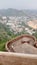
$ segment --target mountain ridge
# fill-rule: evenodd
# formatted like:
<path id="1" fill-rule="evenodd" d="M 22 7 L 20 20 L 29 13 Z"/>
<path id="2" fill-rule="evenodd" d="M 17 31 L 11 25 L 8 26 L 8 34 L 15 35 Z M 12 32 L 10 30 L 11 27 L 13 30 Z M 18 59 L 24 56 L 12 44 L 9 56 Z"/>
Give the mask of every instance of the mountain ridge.
<path id="1" fill-rule="evenodd" d="M 29 9 L 25 10 L 27 9 L 23 10 L 19 10 L 11 8 L 7 8 L 9 9 L 0 9 L 0 15 L 3 16 L 22 16 L 33 15 L 37 15 L 37 10 L 27 10 Z"/>

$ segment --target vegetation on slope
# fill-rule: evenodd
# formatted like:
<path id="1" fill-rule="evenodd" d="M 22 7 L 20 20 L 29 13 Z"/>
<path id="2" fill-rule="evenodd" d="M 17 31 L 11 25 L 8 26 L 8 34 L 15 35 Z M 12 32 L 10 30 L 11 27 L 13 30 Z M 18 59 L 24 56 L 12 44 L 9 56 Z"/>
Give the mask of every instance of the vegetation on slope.
<path id="1" fill-rule="evenodd" d="M 9 28 L 5 25 L 1 23 L 0 24 L 0 51 L 6 51 L 5 48 L 5 46 L 6 42 L 13 38 L 14 38 L 19 35 L 24 34 L 28 34 L 26 31 L 22 31 L 22 32 L 15 35 L 13 34 L 15 33 L 11 32 Z M 37 39 L 37 32 L 36 30 L 35 34 L 33 34 Z"/>
<path id="2" fill-rule="evenodd" d="M 6 50 L 5 49 L 5 43 L 9 40 L 11 39 L 10 33 L 11 33 L 7 27 L 7 26 L 0 23 L 0 51 Z"/>

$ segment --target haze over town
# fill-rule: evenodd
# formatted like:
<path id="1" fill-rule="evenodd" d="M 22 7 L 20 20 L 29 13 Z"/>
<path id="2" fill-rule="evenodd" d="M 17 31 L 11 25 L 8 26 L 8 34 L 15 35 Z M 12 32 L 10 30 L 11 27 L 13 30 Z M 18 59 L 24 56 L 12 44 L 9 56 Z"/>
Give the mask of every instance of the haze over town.
<path id="1" fill-rule="evenodd" d="M 37 9 L 37 0 L 0 0 L 0 9 L 5 9 L 9 8 L 20 9 Z"/>

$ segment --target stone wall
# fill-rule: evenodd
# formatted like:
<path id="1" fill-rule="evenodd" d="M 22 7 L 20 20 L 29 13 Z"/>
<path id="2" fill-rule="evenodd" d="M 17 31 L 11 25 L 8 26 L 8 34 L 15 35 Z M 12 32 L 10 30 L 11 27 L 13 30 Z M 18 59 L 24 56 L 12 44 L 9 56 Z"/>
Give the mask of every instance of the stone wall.
<path id="1" fill-rule="evenodd" d="M 14 53 L 8 52 L 0 52 L 0 65 L 37 65 L 37 55 L 25 54 Z"/>

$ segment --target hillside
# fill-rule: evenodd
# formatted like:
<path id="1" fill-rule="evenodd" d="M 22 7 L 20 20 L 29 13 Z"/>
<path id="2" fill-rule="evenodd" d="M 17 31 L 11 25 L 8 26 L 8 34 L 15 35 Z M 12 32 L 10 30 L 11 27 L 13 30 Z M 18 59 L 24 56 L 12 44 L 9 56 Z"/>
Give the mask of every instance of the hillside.
<path id="1" fill-rule="evenodd" d="M 24 14 L 25 13 L 20 10 L 18 10 L 10 8 L 8 9 L 1 9 L 0 11 L 0 15 L 5 16 L 23 16 Z"/>
<path id="2" fill-rule="evenodd" d="M 3 48 L 6 42 L 10 39 L 11 39 L 10 33 L 11 33 L 7 27 L 7 26 L 0 23 L 0 49 L 1 51 L 5 49 Z"/>
<path id="3" fill-rule="evenodd" d="M 0 51 L 5 51 L 5 46 L 6 42 L 16 37 L 17 36 L 19 35 L 17 34 L 18 35 L 14 35 L 14 33 L 10 31 L 10 29 L 4 24 L 0 23 Z"/>
<path id="4" fill-rule="evenodd" d="M 27 16 L 31 17 L 32 16 L 36 16 L 37 14 L 37 10 L 20 10 L 9 8 L 7 9 L 0 9 L 0 15 L 5 16 Z"/>

